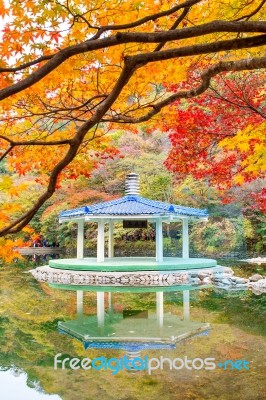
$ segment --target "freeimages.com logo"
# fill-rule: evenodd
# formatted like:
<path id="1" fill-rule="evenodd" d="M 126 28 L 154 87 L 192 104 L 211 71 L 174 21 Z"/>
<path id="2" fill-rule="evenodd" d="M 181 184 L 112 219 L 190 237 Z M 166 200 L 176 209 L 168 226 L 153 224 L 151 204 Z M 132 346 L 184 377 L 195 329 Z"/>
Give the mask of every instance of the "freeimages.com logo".
<path id="1" fill-rule="evenodd" d="M 161 356 L 158 358 L 149 358 L 148 356 L 131 358 L 125 356 L 121 358 L 106 358 L 105 356 L 97 357 L 93 359 L 87 358 L 80 359 L 75 357 L 73 358 L 67 357 L 61 358 L 62 354 L 59 353 L 54 356 L 54 369 L 69 369 L 76 370 L 81 369 L 88 370 L 93 369 L 98 371 L 103 370 L 110 370 L 115 375 L 122 370 L 147 371 L 149 375 L 154 371 L 166 369 L 175 370 L 187 369 L 188 370 L 213 370 L 217 368 L 228 370 L 249 370 L 249 362 L 245 360 L 224 360 L 226 361 L 216 363 L 215 358 L 204 358 L 206 359 L 198 358 L 190 359 L 186 356 L 182 358 L 176 358 L 172 359 Z"/>

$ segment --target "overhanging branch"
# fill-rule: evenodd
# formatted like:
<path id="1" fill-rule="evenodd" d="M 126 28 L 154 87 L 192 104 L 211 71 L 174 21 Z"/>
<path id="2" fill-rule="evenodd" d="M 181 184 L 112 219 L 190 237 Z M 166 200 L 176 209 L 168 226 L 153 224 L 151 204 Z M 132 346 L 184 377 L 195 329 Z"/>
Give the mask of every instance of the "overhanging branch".
<path id="1" fill-rule="evenodd" d="M 0 135 L 0 139 L 2 139 L 8 142 L 9 142 L 12 147 L 19 146 L 26 146 L 30 145 L 39 146 L 53 146 L 70 144 L 71 143 L 71 139 L 60 140 L 50 141 L 35 140 L 23 141 L 19 141 L 13 140 L 2 135 Z"/>
<path id="2" fill-rule="evenodd" d="M 120 115 L 109 118 L 104 118 L 103 121 L 108 122 L 126 123 L 133 124 L 139 123 L 147 121 L 157 114 L 165 107 L 173 103 L 177 100 L 183 98 L 190 98 L 198 96 L 205 92 L 209 88 L 210 84 L 212 78 L 223 72 L 235 71 L 234 72 L 247 70 L 262 69 L 266 68 L 266 55 L 265 57 L 246 59 L 235 61 L 225 62 L 221 62 L 209 68 L 201 74 L 201 84 L 195 88 L 188 90 L 184 91 L 180 91 L 155 104 L 150 105 L 145 108 L 152 108 L 149 112 L 142 116 L 137 118 Z"/>
<path id="3" fill-rule="evenodd" d="M 76 55 L 92 51 L 111 47 L 122 44 L 131 43 L 158 43 L 187 38 L 191 38 L 217 32 L 247 32 L 251 33 L 258 32 L 266 32 L 266 26 L 265 21 L 255 22 L 251 21 L 237 22 L 216 21 L 190 28 L 184 28 L 180 30 L 172 30 L 164 32 L 148 33 L 121 33 L 119 32 L 112 36 L 107 38 L 84 42 L 76 45 L 70 46 L 60 51 L 56 54 L 44 65 L 37 70 L 33 72 L 27 77 L 18 82 L 0 90 L 0 101 L 22 91 L 38 82 L 58 67 L 68 59 Z M 246 40 L 246 47 L 254 47 L 264 45 L 266 42 L 263 34 L 261 36 L 239 39 L 224 40 L 213 43 L 210 47 L 210 52 L 221 51 L 222 48 L 229 49 L 224 44 L 230 41 L 235 44 L 230 47 L 230 50 L 234 49 L 245 48 L 244 44 Z M 206 54 L 206 51 L 201 51 L 201 45 L 182 47 L 176 50 L 185 51 L 183 56 L 203 54 Z M 157 61 L 156 57 L 163 52 L 152 52 L 146 54 L 154 57 L 154 61 Z M 171 59 L 167 55 L 166 51 L 170 52 L 171 50 L 165 50 L 165 59 Z M 185 49 L 190 49 L 186 53 Z M 262 39 L 261 43 L 258 38 Z"/>
<path id="4" fill-rule="evenodd" d="M 47 189 L 39 198 L 36 203 L 32 206 L 30 210 L 1 230 L 0 231 L 0 237 L 12 233 L 17 233 L 28 224 L 35 214 L 46 201 L 52 196 L 55 191 L 57 181 L 59 175 L 63 170 L 75 157 L 85 136 L 90 129 L 96 126 L 117 98 L 135 70 L 134 65 L 129 65 L 126 64 L 123 69 L 118 80 L 114 86 L 112 91 L 96 110 L 93 116 L 78 129 L 75 137 L 71 140 L 70 147 L 65 156 L 55 166 L 51 172 Z"/>

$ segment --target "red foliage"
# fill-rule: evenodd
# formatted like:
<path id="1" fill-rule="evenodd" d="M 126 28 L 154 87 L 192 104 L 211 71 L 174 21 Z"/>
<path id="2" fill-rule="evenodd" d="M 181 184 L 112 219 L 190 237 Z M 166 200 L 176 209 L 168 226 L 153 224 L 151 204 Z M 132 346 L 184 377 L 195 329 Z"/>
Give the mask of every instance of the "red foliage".
<path id="1" fill-rule="evenodd" d="M 256 209 L 265 214 L 266 214 L 266 188 L 264 188 L 258 193 L 251 193 L 250 196 L 253 201 L 254 201 L 254 205 L 250 208 Z"/>
<path id="2" fill-rule="evenodd" d="M 243 163 L 255 146 L 256 140 L 250 141 L 248 151 L 241 152 L 234 150 L 226 151 L 218 146 L 220 141 L 226 138 L 234 136 L 249 125 L 256 126 L 264 121 L 263 115 L 259 112 L 263 111 L 261 89 L 262 84 L 257 73 L 253 75 L 251 82 L 242 84 L 224 77 L 219 79 L 219 93 L 210 90 L 200 97 L 191 99 L 185 103 L 181 100 L 175 103 L 176 117 L 172 125 L 166 124 L 165 129 L 169 134 L 170 141 L 172 146 L 165 164 L 169 170 L 173 171 L 180 179 L 190 174 L 196 179 L 204 179 L 222 189 L 231 187 L 233 183 L 233 176 L 241 172 Z M 254 179 L 251 174 L 243 173 L 244 181 L 248 182 Z"/>

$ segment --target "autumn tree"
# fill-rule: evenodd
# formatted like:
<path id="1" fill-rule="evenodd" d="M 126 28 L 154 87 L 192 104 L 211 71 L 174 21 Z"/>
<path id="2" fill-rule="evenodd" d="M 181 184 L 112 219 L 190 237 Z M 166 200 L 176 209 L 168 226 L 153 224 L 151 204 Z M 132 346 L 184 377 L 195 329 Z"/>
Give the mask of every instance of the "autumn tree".
<path id="1" fill-rule="evenodd" d="M 260 180 L 262 183 L 266 176 L 266 137 L 265 133 L 266 121 L 265 87 L 266 79 L 266 72 L 254 72 L 249 74 L 243 73 L 232 76 L 226 73 L 215 79 L 213 83 L 205 93 L 197 98 L 186 101 L 179 100 L 174 106 L 175 116 L 171 123 L 165 124 L 165 128 L 168 132 L 172 146 L 166 161 L 166 166 L 181 178 L 191 174 L 196 179 L 203 179 L 219 188 L 223 194 L 227 196 L 227 200 L 234 200 L 234 193 L 239 196 L 239 191 L 234 189 L 238 186 Z M 249 187 L 252 201 L 259 200 L 259 192 L 261 197 L 257 204 L 258 208 L 262 209 L 261 205 L 263 197 L 263 183 L 257 186 L 257 196 L 254 197 L 254 185 Z"/>
<path id="2" fill-rule="evenodd" d="M 34 176 L 40 186 L 39 195 L 26 210 L 22 208 L 15 215 L 3 207 L 1 218 L 0 235 L 19 232 L 30 221 L 36 212 L 52 195 L 62 179 L 90 173 L 98 161 L 114 155 L 106 134 L 119 127 L 130 131 L 137 124 L 149 122 L 159 127 L 162 120 L 167 121 L 169 114 L 168 106 L 178 99 L 196 97 L 207 90 L 213 78 L 225 71 L 233 72 L 259 70 L 266 67 L 266 58 L 262 51 L 266 43 L 265 1 L 228 0 L 224 2 L 203 0 L 143 2 L 123 0 L 81 2 L 76 0 L 61 1 L 33 0 L 0 0 L 0 14 L 2 19 L 0 75 L 1 125 L 0 131 L 1 160 L 5 160 L 5 166 L 10 180 L 1 187 L 8 194 L 15 184 L 11 175 L 15 173 Z M 169 84 L 186 82 L 189 75 L 189 84 L 174 92 Z M 5 194 L 0 200 L 5 207 L 6 201 Z"/>

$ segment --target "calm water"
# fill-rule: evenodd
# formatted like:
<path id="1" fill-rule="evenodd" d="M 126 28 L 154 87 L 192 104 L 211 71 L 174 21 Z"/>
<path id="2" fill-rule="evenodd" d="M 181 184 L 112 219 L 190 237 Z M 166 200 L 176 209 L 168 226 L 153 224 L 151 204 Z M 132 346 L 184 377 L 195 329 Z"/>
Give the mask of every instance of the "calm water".
<path id="1" fill-rule="evenodd" d="M 257 296 L 250 291 L 234 293 L 208 288 L 198 290 L 194 288 L 173 288 L 159 291 L 143 290 L 118 291 L 107 288 L 105 292 L 86 290 L 77 292 L 66 287 L 60 288 L 38 283 L 24 269 L 14 266 L 0 269 L 0 400 L 34 400 L 48 399 L 52 400 L 129 399 L 193 399 L 197 400 L 222 399 L 265 399 L 265 377 L 266 369 L 264 357 L 266 349 L 265 329 L 266 295 Z M 67 363 L 65 369 L 60 368 L 54 369 L 54 357 L 61 353 L 60 360 L 65 358 L 92 359 L 106 357 L 105 365 L 102 358 L 95 363 L 96 369 L 71 369 Z M 153 370 L 131 371 L 121 367 L 121 372 L 116 359 L 125 359 L 139 357 L 139 362 L 135 369 L 150 365 Z M 248 276 L 254 271 L 254 267 L 237 268 L 237 275 Z M 206 358 L 212 358 L 215 368 L 206 370 Z M 168 358 L 161 370 L 155 359 L 161 361 L 160 357 Z M 170 362 L 176 359 L 174 368 L 170 369 Z M 106 364 L 110 358 L 115 358 L 111 364 Z M 232 370 L 232 361 L 238 362 Z"/>

